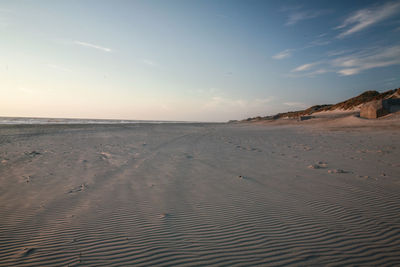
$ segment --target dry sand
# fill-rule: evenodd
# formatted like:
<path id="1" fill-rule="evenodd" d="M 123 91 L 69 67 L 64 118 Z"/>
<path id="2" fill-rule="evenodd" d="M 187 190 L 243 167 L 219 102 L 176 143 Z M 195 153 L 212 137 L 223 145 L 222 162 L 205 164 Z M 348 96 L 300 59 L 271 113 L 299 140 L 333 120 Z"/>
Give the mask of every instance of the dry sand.
<path id="1" fill-rule="evenodd" d="M 55 265 L 110 266 L 145 265 L 265 265 L 269 266 L 290 265 L 334 265 L 400 265 L 400 146 L 399 129 L 395 123 L 390 127 L 358 127 L 340 127 L 353 118 L 339 118 L 326 122 L 324 127 L 312 120 L 303 123 L 273 124 L 171 124 L 105 125 L 50 125 L 0 126 L 0 266 Z"/>

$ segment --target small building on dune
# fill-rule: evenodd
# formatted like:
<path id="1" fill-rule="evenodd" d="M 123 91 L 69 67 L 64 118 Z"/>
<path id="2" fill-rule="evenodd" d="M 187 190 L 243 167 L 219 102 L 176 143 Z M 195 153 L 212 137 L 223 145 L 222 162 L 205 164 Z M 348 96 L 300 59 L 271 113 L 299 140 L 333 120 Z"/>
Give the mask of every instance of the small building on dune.
<path id="1" fill-rule="evenodd" d="M 372 119 L 384 116 L 388 114 L 389 112 L 383 107 L 382 100 L 375 100 L 377 101 L 372 101 L 365 104 L 361 107 L 360 112 L 360 117 L 371 119 Z"/>
<path id="2" fill-rule="evenodd" d="M 385 99 L 377 100 L 366 103 L 361 107 L 360 112 L 360 117 L 371 119 L 378 118 L 387 115 L 387 114 L 396 112 L 400 111 L 400 98 L 387 98 L 389 99 Z"/>

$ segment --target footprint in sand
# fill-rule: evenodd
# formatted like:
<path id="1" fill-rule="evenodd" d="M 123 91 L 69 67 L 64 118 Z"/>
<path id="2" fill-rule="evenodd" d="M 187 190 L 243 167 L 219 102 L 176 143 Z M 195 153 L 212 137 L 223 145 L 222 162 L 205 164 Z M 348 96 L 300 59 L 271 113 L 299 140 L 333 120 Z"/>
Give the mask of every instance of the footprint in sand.
<path id="1" fill-rule="evenodd" d="M 33 158 L 34 157 L 39 156 L 37 155 L 41 155 L 41 153 L 36 151 L 31 151 L 33 152 L 25 152 L 24 154 L 28 156 Z"/>
<path id="2" fill-rule="evenodd" d="M 127 161 L 123 156 L 109 153 L 107 152 L 100 152 L 100 159 L 105 161 L 106 162 L 110 163 L 108 164 L 119 166 L 126 163 Z"/>
<path id="3" fill-rule="evenodd" d="M 21 257 L 27 257 L 34 253 L 35 251 L 36 253 L 36 248 L 24 248 L 23 252 L 22 253 Z"/>
<path id="4" fill-rule="evenodd" d="M 320 167 L 325 168 L 327 167 L 327 162 L 320 161 L 317 163 Z"/>
<path id="5" fill-rule="evenodd" d="M 315 164 L 309 165 L 308 168 L 313 169 L 320 169 L 325 168 L 327 167 L 327 163 L 322 161 L 320 161 Z"/>
<path id="6" fill-rule="evenodd" d="M 100 155 L 101 159 L 110 159 L 111 158 L 111 154 L 106 152 L 100 152 Z"/>
<path id="7" fill-rule="evenodd" d="M 162 219 L 165 219 L 170 217 L 171 215 L 167 213 L 163 213 L 159 216 L 161 220 Z"/>
<path id="8" fill-rule="evenodd" d="M 331 169 L 333 170 L 328 170 L 328 173 L 333 174 L 340 174 L 349 173 L 349 171 L 347 171 L 340 169 Z"/>
<path id="9" fill-rule="evenodd" d="M 25 179 L 26 183 L 32 182 L 31 181 L 31 180 L 33 177 L 29 175 L 27 176 L 21 176 Z"/>
<path id="10" fill-rule="evenodd" d="M 311 169 L 320 169 L 321 167 L 320 166 L 316 164 L 311 164 L 313 165 L 309 165 L 308 168 Z"/>
<path id="11" fill-rule="evenodd" d="M 82 184 L 79 186 L 72 189 L 68 192 L 69 194 L 74 193 L 85 191 L 87 189 L 88 189 L 89 186 L 85 183 L 83 184 Z"/>

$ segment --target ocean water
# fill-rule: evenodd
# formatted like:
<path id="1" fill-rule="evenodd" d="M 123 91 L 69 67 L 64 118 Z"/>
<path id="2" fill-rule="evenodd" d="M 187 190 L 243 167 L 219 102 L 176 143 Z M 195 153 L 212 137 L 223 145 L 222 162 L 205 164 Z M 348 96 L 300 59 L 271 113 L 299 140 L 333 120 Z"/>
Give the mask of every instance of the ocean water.
<path id="1" fill-rule="evenodd" d="M 58 118 L 45 118 L 23 117 L 0 117 L 0 124 L 40 124 L 115 124 L 138 123 L 186 123 L 181 121 L 164 121 L 142 120 L 120 120 L 98 119 L 80 119 Z"/>

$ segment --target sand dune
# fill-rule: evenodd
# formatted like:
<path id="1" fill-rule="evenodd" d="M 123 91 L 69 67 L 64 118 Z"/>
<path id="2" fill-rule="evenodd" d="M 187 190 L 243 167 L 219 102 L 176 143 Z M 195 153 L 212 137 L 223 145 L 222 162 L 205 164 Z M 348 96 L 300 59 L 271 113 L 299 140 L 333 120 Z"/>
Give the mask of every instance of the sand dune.
<path id="1" fill-rule="evenodd" d="M 0 126 L 0 266 L 61 265 L 81 266 L 218 265 L 233 266 L 263 265 L 272 266 L 303 265 L 364 265 L 387 266 L 400 264 L 400 142 L 397 128 L 338 129 L 337 121 L 332 123 L 335 132 L 317 127 L 316 123 L 307 121 L 302 124 L 285 125 L 225 124 L 46 125 Z"/>

